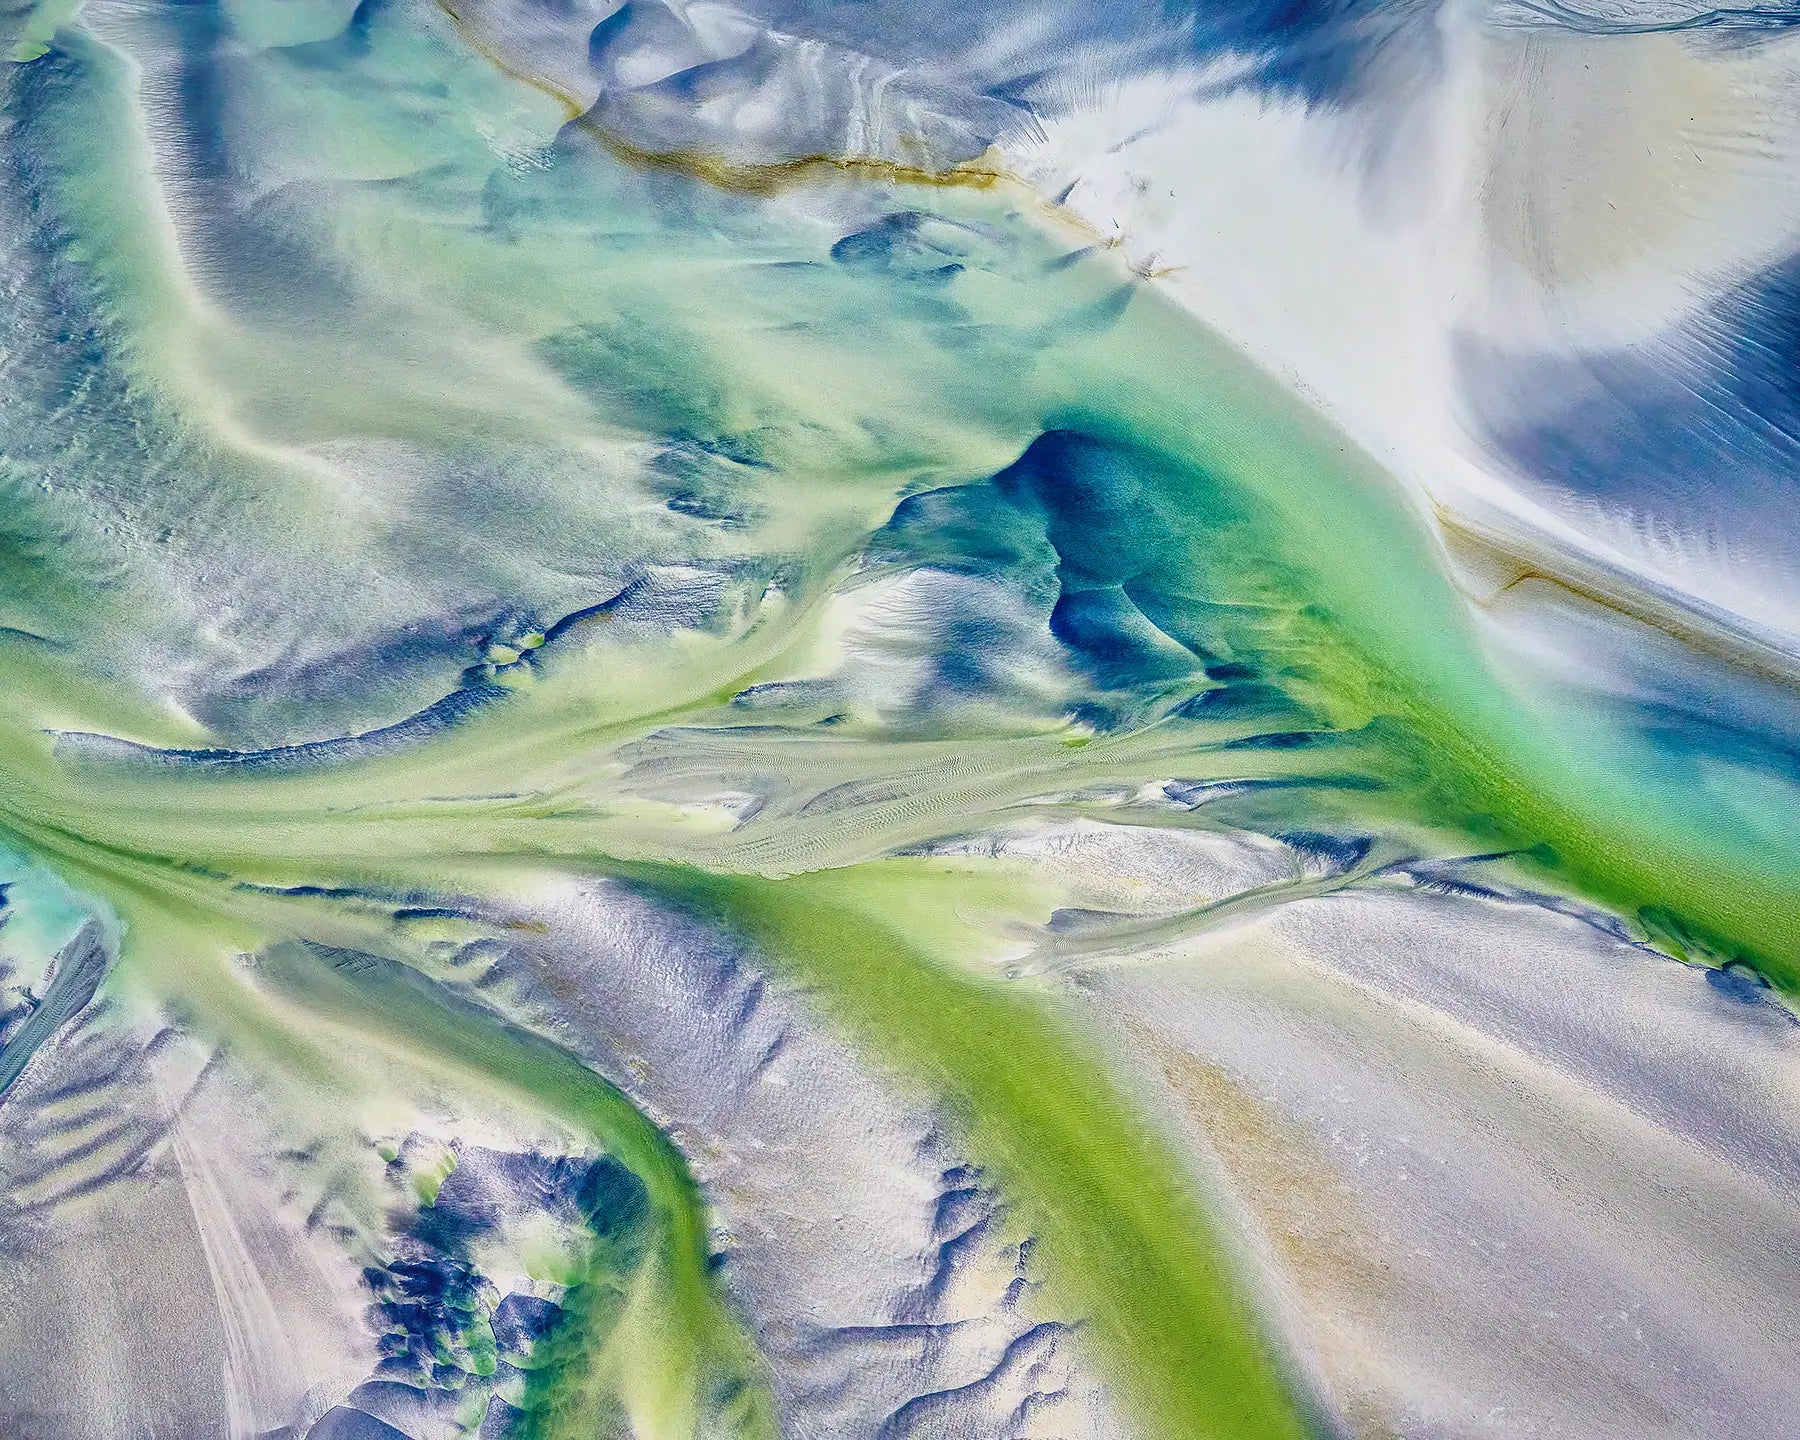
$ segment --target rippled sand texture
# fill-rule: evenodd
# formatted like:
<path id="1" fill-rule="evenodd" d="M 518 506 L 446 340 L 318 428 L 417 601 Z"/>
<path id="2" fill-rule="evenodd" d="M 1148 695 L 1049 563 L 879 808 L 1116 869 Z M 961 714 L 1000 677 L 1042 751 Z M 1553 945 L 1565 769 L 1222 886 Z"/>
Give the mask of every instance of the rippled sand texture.
<path id="1" fill-rule="evenodd" d="M 1658 5 L 982 6 L 578 0 L 7 0 L 0 227 L 0 1435 L 8 1439 L 1171 1440 L 1322 1436 L 1771 1439 L 1800 1408 L 1800 566 L 1793 16 Z"/>

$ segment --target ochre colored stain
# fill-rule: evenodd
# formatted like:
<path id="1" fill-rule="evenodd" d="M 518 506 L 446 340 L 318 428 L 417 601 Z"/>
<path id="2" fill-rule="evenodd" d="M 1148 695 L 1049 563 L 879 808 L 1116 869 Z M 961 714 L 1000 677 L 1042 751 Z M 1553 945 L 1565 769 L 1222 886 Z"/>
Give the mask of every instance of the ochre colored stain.
<path id="1" fill-rule="evenodd" d="M 521 66 L 485 40 L 455 0 L 435 0 L 466 44 L 503 73 L 554 99 L 564 111 L 567 120 L 589 134 L 613 156 L 632 167 L 678 172 L 734 194 L 766 195 L 835 174 L 918 186 L 987 190 L 1004 183 L 1023 184 L 988 157 L 944 167 L 911 164 L 875 156 L 814 154 L 773 162 L 748 164 L 731 161 L 722 154 L 689 150 L 657 151 L 636 145 L 604 127 L 574 95 L 548 78 Z"/>
<path id="2" fill-rule="evenodd" d="M 1359 1343 L 1365 1317 L 1380 1314 L 1392 1297 L 1392 1275 L 1359 1230 L 1352 1196 L 1307 1135 L 1244 1088 L 1226 1069 L 1175 1048 L 1141 1023 L 1127 1022 L 1132 1041 L 1154 1059 L 1173 1091 L 1206 1134 L 1232 1188 L 1250 1209 L 1286 1276 L 1303 1300 L 1313 1327 L 1310 1338 L 1339 1398 L 1352 1433 L 1361 1440 L 1396 1440 L 1397 1435 L 1371 1387 L 1371 1358 Z"/>
<path id="3" fill-rule="evenodd" d="M 1693 650 L 1789 688 L 1800 689 L 1800 666 L 1782 652 L 1703 614 L 1622 583 L 1610 584 L 1590 567 L 1585 574 L 1577 573 L 1579 562 L 1560 563 L 1548 550 L 1504 541 L 1455 517 L 1442 505 L 1434 505 L 1435 519 L 1452 556 L 1481 562 L 1507 576 L 1485 603 L 1526 585 L 1540 584 L 1613 614 L 1647 626 Z"/>

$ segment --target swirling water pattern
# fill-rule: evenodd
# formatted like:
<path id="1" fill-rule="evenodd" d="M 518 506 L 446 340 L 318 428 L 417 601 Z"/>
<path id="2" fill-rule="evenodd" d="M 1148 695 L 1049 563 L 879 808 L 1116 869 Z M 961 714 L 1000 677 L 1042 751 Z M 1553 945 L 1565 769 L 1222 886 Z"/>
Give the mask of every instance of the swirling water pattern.
<path id="1" fill-rule="evenodd" d="M 1382 76 L 1452 33 L 1436 7 L 1121 7 L 1104 17 L 1021 8 L 722 6 L 55 0 L 8 11 L 0 604 L 0 1252 L 0 1431 L 27 1437 L 1725 1435 L 1777 1435 L 1797 1397 L 1782 1338 L 1796 1332 L 1800 786 L 1795 646 L 1724 599 L 1451 513 L 1185 305 L 1183 291 L 1024 174 L 1096 92 L 1197 65 L 1203 101 L 1344 125 L 1379 100 Z M 1774 265 L 1658 332 L 1707 338 L 1701 379 L 1640 337 L 1549 350 L 1461 334 L 1454 373 L 1480 397 L 1470 444 L 1527 497 L 1697 515 L 1779 573 L 1791 416 L 1760 322 L 1790 309 Z"/>

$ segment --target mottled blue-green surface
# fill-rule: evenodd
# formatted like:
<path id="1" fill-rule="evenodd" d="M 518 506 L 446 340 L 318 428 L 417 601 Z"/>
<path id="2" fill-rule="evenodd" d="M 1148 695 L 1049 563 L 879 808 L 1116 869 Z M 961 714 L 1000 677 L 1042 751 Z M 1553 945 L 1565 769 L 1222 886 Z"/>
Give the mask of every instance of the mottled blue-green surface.
<path id="1" fill-rule="evenodd" d="M 864 7 L 109 1 L 7 12 L 0 367 L 0 1432 L 30 1436 L 1078 1437 L 1773 1434 L 1796 1397 L 1779 1341 L 1794 1325 L 1796 987 L 1800 987 L 1800 658 L 1772 616 L 1791 579 L 1786 260 L 1722 282 L 1663 326 L 1583 342 L 1463 334 L 1442 360 L 1470 463 L 1542 529 L 1500 533 L 1348 437 L 1358 390 L 1290 384 L 1207 323 L 1208 278 L 1140 262 L 1069 193 L 1034 191 L 1033 149 L 1173 85 L 1160 125 L 1221 113 L 1314 137 L 1322 173 L 1354 175 L 1410 82 L 1452 90 L 1459 55 L 1598 46 L 1602 90 L 1672 56 L 1671 19 L 1489 16 L 1476 40 L 1427 7 L 1330 12 Z M 1567 310 L 1598 245 L 1538 214 L 1540 282 Z M 1163 175 L 1123 171 L 1145 206 L 1203 193 L 1220 131 Z M 1721 554 L 1770 601 L 1754 615 L 1693 579 Z M 1281 294 L 1285 255 L 1232 282 Z M 1387 425 L 1413 424 L 1397 377 Z"/>

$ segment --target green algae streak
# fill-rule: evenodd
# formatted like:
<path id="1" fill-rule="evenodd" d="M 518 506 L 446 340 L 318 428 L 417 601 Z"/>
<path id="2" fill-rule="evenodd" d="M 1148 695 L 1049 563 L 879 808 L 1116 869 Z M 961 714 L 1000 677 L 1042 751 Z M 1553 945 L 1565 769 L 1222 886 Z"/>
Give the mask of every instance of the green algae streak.
<path id="1" fill-rule="evenodd" d="M 87 245 L 75 258 L 130 382 L 129 436 L 166 467 L 150 487 L 138 448 L 105 452 L 100 427 L 54 495 L 23 462 L 7 479 L 0 741 L 0 822 L 22 850 L 113 905 L 125 926 L 115 990 L 146 997 L 295 1087 L 356 1088 L 307 1025 L 314 1018 L 482 1096 L 555 1118 L 628 1164 L 650 1194 L 660 1239 L 618 1291 L 593 1274 L 528 1413 L 546 1440 L 627 1424 L 649 1438 L 773 1434 L 772 1406 L 749 1335 L 708 1269 L 706 1203 L 675 1146 L 620 1092 L 550 1044 L 383 959 L 333 966 L 298 940 L 378 955 L 398 941 L 327 897 L 299 901 L 252 888 L 306 885 L 505 898 L 518 884 L 565 871 L 633 879 L 747 940 L 880 1064 L 953 1114 L 966 1147 L 1037 1236 L 1052 1295 L 1085 1326 L 1111 1385 L 1153 1440 L 1303 1436 L 1314 1428 L 1309 1402 L 1179 1147 L 1130 1095 L 1122 1061 L 1085 1037 L 1075 998 L 984 972 L 967 936 L 916 917 L 969 899 L 941 867 L 878 856 L 1021 818 L 1033 797 L 1104 780 L 1280 779 L 1270 825 L 1332 819 L 1421 837 L 1443 855 L 1510 848 L 1537 878 L 1615 909 L 1674 954 L 1715 963 L 1741 959 L 1800 997 L 1800 795 L 1792 783 L 1660 748 L 1592 698 L 1537 692 L 1492 655 L 1423 518 L 1372 463 L 1190 316 L 994 193 L 840 182 L 824 195 L 934 217 L 961 246 L 953 277 L 838 264 L 826 225 L 663 173 L 649 180 L 569 137 L 542 168 L 496 161 L 488 116 L 528 129 L 548 152 L 561 115 L 401 6 L 378 8 L 364 54 L 334 66 L 246 55 L 248 148 L 343 183 L 318 188 L 343 268 L 382 301 L 345 320 L 244 319 L 202 302 L 155 196 L 128 63 L 79 31 L 59 39 L 55 92 L 43 102 L 41 206 Z M 43 732 L 84 728 L 160 747 L 217 743 L 130 664 L 197 644 L 195 618 L 92 535 L 93 557 L 43 538 L 82 533 L 86 478 L 116 467 L 128 487 L 210 538 L 261 516 L 268 550 L 319 557 L 401 520 L 345 525 L 317 455 L 349 433 L 529 470 L 536 504 L 451 516 L 513 562 L 494 584 L 538 580 L 538 549 L 585 527 L 622 553 L 713 563 L 750 577 L 737 620 L 636 646 L 595 631 L 507 661 L 508 697 L 428 742 L 289 773 L 72 758 Z M 1046 673 L 1038 709 L 1008 693 L 961 712 L 736 704 L 751 687 L 816 677 L 832 656 L 824 616 L 879 532 L 888 543 L 870 568 L 928 565 L 1013 582 L 1019 608 L 1048 591 L 1122 596 L 1161 635 L 1168 668 L 1099 680 Z M 643 444 L 678 436 L 708 456 L 729 522 L 682 529 L 639 469 Z M 717 792 L 770 790 L 777 800 L 721 833 L 698 828 L 634 769 L 649 744 Z M 896 537 L 895 504 L 933 491 L 968 502 L 958 525 Z M 1267 708 L 1217 719 L 1179 707 L 1252 679 Z M 437 697 L 412 678 L 383 695 L 385 719 Z M 356 729 L 321 702 L 295 733 Z M 286 722 L 279 695 L 245 702 L 264 731 Z"/>
<path id="2" fill-rule="evenodd" d="M 591 1262 L 572 1289 L 568 1315 L 537 1382 L 527 1393 L 531 1440 L 578 1440 L 598 1433 L 598 1418 L 612 1412 L 656 1440 L 721 1433 L 745 1440 L 772 1440 L 780 1433 L 761 1362 L 739 1318 L 724 1303 L 711 1272 L 707 1205 L 677 1148 L 623 1093 L 554 1045 L 436 984 L 405 964 L 363 952 L 287 944 L 265 949 L 256 965 L 259 981 L 318 1016 L 339 1019 L 404 1050 L 432 1052 L 460 1074 L 522 1096 L 529 1105 L 591 1137 L 644 1184 L 654 1235 L 648 1252 L 623 1274 Z"/>
<path id="3" fill-rule="evenodd" d="M 1225 345 L 1157 297 L 1145 297 L 1131 327 L 1121 326 L 1072 372 L 1069 398 L 1139 444 L 1172 458 L 1159 472 L 1175 477 L 1165 512 L 1188 517 L 1188 536 L 1173 536 L 1187 563 L 1225 563 L 1208 530 L 1206 495 L 1221 485 L 1253 500 L 1262 521 L 1249 547 L 1229 551 L 1236 563 L 1274 575 L 1305 620 L 1286 658 L 1308 672 L 1298 689 L 1344 729 L 1381 719 L 1373 772 L 1387 787 L 1370 809 L 1460 830 L 1480 844 L 1513 846 L 1551 878 L 1637 920 L 1647 937 L 1687 959 L 1750 963 L 1790 997 L 1800 997 L 1800 790 L 1791 782 L 1655 743 L 1590 697 L 1532 687 L 1532 676 L 1509 676 L 1489 657 L 1427 525 L 1382 472 L 1269 378 L 1230 356 Z M 1179 383 L 1202 374 L 1199 388 Z"/>
<path id="4" fill-rule="evenodd" d="M 896 927 L 890 916 L 897 908 L 944 916 L 984 898 L 966 879 L 922 863 L 898 862 L 774 881 L 741 877 L 660 877 L 651 883 L 747 938 L 777 970 L 793 976 L 868 1052 L 947 1104 L 961 1140 L 1040 1244 L 1055 1301 L 1083 1319 L 1083 1336 L 1097 1346 L 1126 1408 L 1149 1436 L 1288 1440 L 1314 1433 L 1244 1288 L 1240 1259 L 1223 1246 L 1223 1232 L 1197 1192 L 1189 1164 L 1115 1079 L 1116 1061 L 1084 1037 L 1056 998 L 945 960 Z M 940 919 L 925 932 L 956 928 Z"/>

